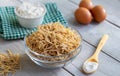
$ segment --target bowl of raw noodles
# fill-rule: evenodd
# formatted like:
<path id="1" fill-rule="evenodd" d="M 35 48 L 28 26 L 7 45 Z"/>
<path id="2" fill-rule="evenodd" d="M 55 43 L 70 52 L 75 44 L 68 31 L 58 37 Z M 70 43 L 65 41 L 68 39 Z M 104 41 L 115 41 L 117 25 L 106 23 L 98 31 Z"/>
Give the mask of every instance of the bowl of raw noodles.
<path id="1" fill-rule="evenodd" d="M 63 26 L 61 23 L 57 22 L 53 23 L 50 23 L 38 26 L 36 31 L 28 35 L 24 38 L 25 47 L 25 51 L 26 53 L 33 62 L 41 66 L 41 67 L 48 68 L 54 68 L 63 67 L 74 60 L 79 54 L 81 49 L 81 44 L 82 38 L 80 33 L 76 30 L 72 28 Z"/>

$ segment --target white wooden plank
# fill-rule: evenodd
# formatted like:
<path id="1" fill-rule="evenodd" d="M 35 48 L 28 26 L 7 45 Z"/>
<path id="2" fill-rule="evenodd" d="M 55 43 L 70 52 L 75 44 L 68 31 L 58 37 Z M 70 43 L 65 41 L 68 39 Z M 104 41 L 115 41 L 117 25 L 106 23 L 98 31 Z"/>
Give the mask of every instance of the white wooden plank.
<path id="1" fill-rule="evenodd" d="M 68 2 L 68 4 L 66 0 L 63 2 L 64 1 L 60 1 L 56 0 L 55 2 L 59 5 L 58 6 L 63 13 L 63 14 L 65 17 L 73 15 L 71 16 L 73 16 L 74 10 L 74 8 L 78 7 L 77 6 L 73 4 Z M 81 29 L 80 28 L 81 31 L 79 32 L 84 33 L 81 35 L 84 35 L 84 34 L 88 35 L 88 39 L 89 38 L 88 32 L 93 29 L 97 28 L 96 25 L 91 25 L 86 27 L 78 26 L 74 26 L 79 29 L 80 27 Z M 13 44 L 6 41 L 7 42 L 5 42 L 1 40 L 0 41 L 4 43 L 0 43 L 2 44 L 5 44 L 7 48 L 9 48 L 14 49 L 12 48 Z M 70 23 L 72 25 L 79 25 L 75 22 L 74 21 L 74 17 L 69 17 L 71 18 L 67 19 L 69 21 L 70 20 L 69 24 Z M 21 50 L 24 48 L 22 47 L 18 46 L 20 47 L 16 46 L 18 43 L 15 42 L 14 47 L 17 51 L 17 47 L 20 48 L 21 48 Z M 100 72 L 99 72 L 95 75 L 99 74 L 98 75 L 100 74 L 101 76 L 105 76 L 107 75 Z M 97 41 L 100 37 L 101 36 L 99 36 L 95 42 L 94 43 L 96 46 Z M 75 75 L 78 75 L 82 73 L 77 73 L 73 68 L 74 72 L 76 72 Z M 117 62 L 115 60 L 113 63 L 115 62 L 114 66 L 117 65 L 117 66 L 119 65 L 115 63 Z M 78 67 L 77 67 L 78 65 L 75 66 L 74 62 L 73 61 L 74 67 L 75 69 L 75 67 L 80 68 Z M 44 76 L 49 75 L 52 73 L 48 74 L 50 73 L 43 75 Z M 90 35 L 94 35 L 96 32 L 96 31 L 95 30 L 93 34 Z M 98 34 L 101 35 L 101 33 L 99 32 L 96 33 L 100 33 Z M 61 75 L 62 75 L 62 74 L 60 71 Z M 85 36 L 82 37 L 84 38 Z M 111 70 L 110 72 L 112 73 Z M 53 75 L 54 76 L 57 74 Z M 70 75 L 65 75 L 68 76 Z M 46 1 L 48 0 L 44 0 Z M 51 1 L 53 0 L 49 0 Z M 88 33 L 88 34 L 85 34 L 87 33 Z M 3 47 L 2 49 L 4 49 Z M 69 68 L 68 70 L 70 70 Z M 77 71 L 79 71 L 78 69 Z M 44 73 L 46 73 L 45 71 Z M 95 38 L 96 40 L 96 37 Z M 13 42 L 14 44 L 14 41 Z"/>
<path id="2" fill-rule="evenodd" d="M 20 53 L 21 55 L 21 63 L 22 69 L 16 73 L 16 76 L 62 76 L 60 75 L 65 76 L 73 76 L 65 70 L 61 68 L 61 69 L 50 70 L 44 69 L 32 62 L 28 57 L 28 55 L 27 57 L 24 51 L 24 47 L 23 40 L 16 40 L 12 41 L 14 40 L 7 41 L 0 39 L 0 53 L 2 53 L 6 51 L 7 49 L 11 49 L 14 53 Z"/>
<path id="3" fill-rule="evenodd" d="M 103 48 L 103 51 L 107 53 L 117 59 L 120 60 L 120 55 L 119 57 L 120 53 L 120 49 L 119 51 L 120 43 L 119 45 L 120 41 L 120 34 L 119 36 L 120 32 L 120 29 L 115 26 L 114 26 L 106 21 L 103 22 L 99 24 L 98 23 L 94 23 L 94 22 L 89 24 L 88 26 L 85 26 L 81 24 L 77 23 L 74 17 L 74 15 L 71 15 L 67 17 L 66 18 L 70 26 L 75 28 L 82 34 L 83 38 L 83 39 L 92 44 L 96 46 L 97 46 L 97 44 L 99 40 L 102 36 L 103 34 L 107 34 L 109 35 L 109 39 Z"/>
<path id="4" fill-rule="evenodd" d="M 70 2 L 71 1 L 65 0 L 37 0 L 43 3 L 53 2 L 54 3 L 55 2 L 57 4 L 58 8 L 62 13 L 64 16 L 68 15 L 68 14 L 72 12 L 70 11 L 74 11 L 77 6 Z"/>
<path id="5" fill-rule="evenodd" d="M 0 0 L 0 6 L 11 6 L 12 5 L 13 6 L 14 5 L 12 0 Z"/>
<path id="6" fill-rule="evenodd" d="M 81 69 L 77 67 L 72 64 L 70 64 L 64 68 L 66 68 L 66 69 L 72 73 L 73 73 L 74 76 L 107 76 L 109 76 L 105 74 L 98 71 L 97 71 L 96 75 L 94 73 L 89 75 L 87 75 L 81 72 Z M 95 75 L 93 75 L 93 74 L 94 74 Z"/>
<path id="7" fill-rule="evenodd" d="M 70 64 L 64 67 L 74 75 L 77 76 L 84 76 L 86 75 L 81 72 L 79 72 L 81 71 L 72 64 Z"/>
<path id="8" fill-rule="evenodd" d="M 106 8 L 107 14 L 107 20 L 108 20 L 119 26 L 120 26 L 120 20 L 119 22 L 120 18 L 120 12 L 119 14 L 120 10 L 120 1 L 118 0 L 90 0 L 92 1 L 94 5 L 100 5 L 104 6 L 105 10 Z M 69 0 L 72 1 L 74 3 L 79 4 L 81 0 Z"/>
<path id="9" fill-rule="evenodd" d="M 82 48 L 81 52 L 77 58 L 72 62 L 73 63 L 69 65 L 65 67 L 65 68 L 75 75 L 76 76 L 120 76 L 120 74 L 119 70 L 116 69 L 120 69 L 120 63 L 115 60 L 111 58 L 105 54 L 101 52 L 99 56 L 99 64 L 100 62 L 98 70 L 94 73 L 89 75 L 87 75 L 83 74 L 80 70 L 81 70 L 81 67 L 85 60 L 90 57 L 93 53 L 95 49 L 95 48 L 85 42 L 82 43 Z"/>

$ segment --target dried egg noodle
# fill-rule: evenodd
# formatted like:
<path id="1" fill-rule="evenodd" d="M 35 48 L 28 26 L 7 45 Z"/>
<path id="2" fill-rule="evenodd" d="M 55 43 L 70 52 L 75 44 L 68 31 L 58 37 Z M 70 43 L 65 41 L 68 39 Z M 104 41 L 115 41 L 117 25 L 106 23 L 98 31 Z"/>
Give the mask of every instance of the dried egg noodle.
<path id="1" fill-rule="evenodd" d="M 9 50 L 8 49 L 8 54 L 0 54 L 0 76 L 8 76 L 8 73 L 12 73 L 14 76 L 14 74 L 16 71 L 16 69 L 20 69 L 20 58 L 19 54 L 14 54 Z"/>
<path id="2" fill-rule="evenodd" d="M 28 47 L 32 50 L 33 50 L 38 53 L 41 54 L 48 56 L 57 56 L 61 55 L 66 54 L 76 49 L 80 44 L 81 38 L 77 32 L 76 31 L 69 28 L 64 27 L 63 25 L 58 22 L 54 23 L 51 23 L 40 26 L 38 26 L 38 30 L 30 35 L 26 38 L 26 43 Z"/>

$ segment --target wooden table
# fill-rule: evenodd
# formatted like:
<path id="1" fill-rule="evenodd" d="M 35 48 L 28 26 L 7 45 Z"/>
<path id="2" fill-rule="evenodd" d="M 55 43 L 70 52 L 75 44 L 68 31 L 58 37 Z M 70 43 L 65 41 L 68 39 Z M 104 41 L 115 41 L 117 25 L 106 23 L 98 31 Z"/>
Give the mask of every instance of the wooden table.
<path id="1" fill-rule="evenodd" d="M 38 67 L 38 65 L 34 64 L 25 54 L 24 49 L 23 40 L 11 40 L 7 41 L 0 38 L 0 51 L 2 51 L 2 52 L 9 48 L 15 52 L 18 52 L 22 54 L 22 70 L 17 72 L 15 76 L 120 76 L 120 70 L 119 72 L 120 66 L 120 27 L 120 0 L 92 0 L 94 4 L 95 5 L 99 4 L 104 6 L 107 11 L 107 17 L 105 21 L 99 24 L 94 22 L 91 23 L 87 26 L 82 26 L 82 24 L 77 23 L 74 17 L 74 12 L 78 7 L 80 0 L 42 0 L 40 1 L 44 3 L 49 2 L 56 2 L 59 8 L 63 14 L 65 18 L 71 27 L 78 29 L 81 34 L 83 38 L 82 47 L 81 53 L 79 55 L 72 63 L 67 66 L 64 67 L 64 68 L 52 70 L 48 70 Z M 94 73 L 90 75 L 86 75 L 84 74 L 80 71 L 81 67 L 81 66 L 86 59 L 92 55 L 99 41 L 103 34 L 107 34 L 109 35 L 109 39 L 103 48 L 99 56 L 99 62 L 100 64 L 98 70 Z M 11 2 L 16 0 L 1 0 L 0 5 L 1 6 L 15 5 L 14 4 L 14 2 Z"/>

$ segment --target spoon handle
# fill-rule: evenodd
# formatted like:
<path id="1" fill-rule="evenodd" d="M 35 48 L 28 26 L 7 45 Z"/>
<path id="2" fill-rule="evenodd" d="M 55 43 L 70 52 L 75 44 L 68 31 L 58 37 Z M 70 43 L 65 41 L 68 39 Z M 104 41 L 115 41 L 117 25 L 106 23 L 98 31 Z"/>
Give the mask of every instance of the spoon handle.
<path id="1" fill-rule="evenodd" d="M 100 41 L 94 54 L 97 58 L 98 56 L 98 55 L 100 52 L 102 48 L 108 39 L 109 36 L 108 35 L 104 35 Z"/>

